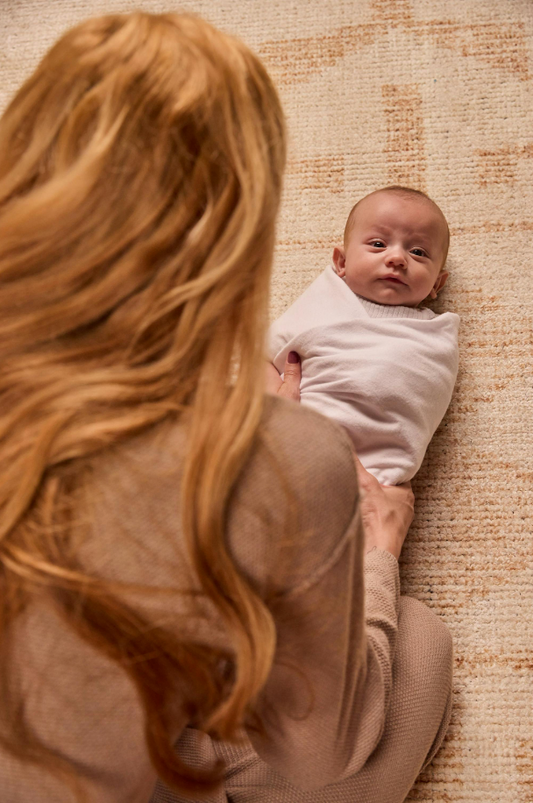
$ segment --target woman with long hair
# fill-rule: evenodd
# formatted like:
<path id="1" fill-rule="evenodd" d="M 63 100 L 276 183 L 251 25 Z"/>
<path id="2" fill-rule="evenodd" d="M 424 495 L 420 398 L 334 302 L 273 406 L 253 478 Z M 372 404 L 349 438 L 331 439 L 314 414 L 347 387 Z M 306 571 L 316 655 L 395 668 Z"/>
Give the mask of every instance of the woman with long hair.
<path id="1" fill-rule="evenodd" d="M 191 15 L 137 13 L 90 19 L 62 35 L 14 97 L 0 121 L 0 794 L 2 803 L 73 801 L 139 803 L 149 800 L 159 777 L 159 799 L 399 801 L 441 744 L 450 717 L 452 644 L 445 626 L 423 604 L 399 597 L 398 556 L 413 514 L 410 488 L 382 489 L 356 462 L 344 432 L 318 414 L 264 393 L 263 350 L 268 314 L 270 274 L 285 157 L 284 121 L 279 99 L 263 66 L 243 44 Z M 280 395 L 297 396 L 298 366 L 293 365 Z M 357 471 L 366 496 L 360 504 Z"/>

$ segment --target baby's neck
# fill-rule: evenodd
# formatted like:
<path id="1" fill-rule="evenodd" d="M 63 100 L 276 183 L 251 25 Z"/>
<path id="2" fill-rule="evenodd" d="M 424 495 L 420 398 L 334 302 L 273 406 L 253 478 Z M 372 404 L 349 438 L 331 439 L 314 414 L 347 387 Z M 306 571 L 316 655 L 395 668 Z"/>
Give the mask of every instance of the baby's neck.
<path id="1" fill-rule="evenodd" d="M 389 304 L 382 302 L 375 301 L 374 299 L 370 299 L 356 293 L 354 293 L 357 297 L 371 303 L 375 304 L 379 306 L 394 307 L 406 307 L 412 309 L 420 309 L 419 304 L 404 304 L 406 303 L 400 304 L 401 303 L 395 304 Z"/>

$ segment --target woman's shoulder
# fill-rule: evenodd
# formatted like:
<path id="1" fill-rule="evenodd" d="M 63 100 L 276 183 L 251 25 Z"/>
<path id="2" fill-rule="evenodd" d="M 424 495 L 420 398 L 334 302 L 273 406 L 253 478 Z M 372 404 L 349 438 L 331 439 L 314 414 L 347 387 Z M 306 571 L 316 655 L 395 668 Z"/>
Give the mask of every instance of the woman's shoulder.
<path id="1" fill-rule="evenodd" d="M 255 448 L 243 471 L 235 492 L 229 522 L 229 543 L 235 557 L 247 575 L 261 586 L 269 574 L 275 573 L 279 586 L 293 587 L 307 580 L 335 554 L 349 528 L 356 510 L 358 495 L 357 477 L 350 438 L 340 426 L 315 411 L 279 397 L 267 396 Z M 289 569 L 284 574 L 277 568 L 282 554 Z"/>
<path id="2" fill-rule="evenodd" d="M 288 400 L 266 394 L 263 412 L 254 446 L 232 491 L 227 510 L 227 544 L 238 565 L 253 583 L 261 587 L 286 540 L 291 544 L 293 572 L 287 583 L 293 585 L 314 570 L 312 565 L 322 565 L 352 520 L 357 500 L 357 477 L 349 438 L 341 427 L 313 410 Z M 92 548 L 94 562 L 102 569 L 102 555 L 106 556 L 106 571 L 135 583 L 148 574 L 158 580 L 175 569 L 176 551 L 183 546 L 179 508 L 179 492 L 187 441 L 187 423 L 181 420 L 165 423 L 142 433 L 95 462 L 90 494 L 94 536 L 86 549 Z M 112 535 L 113 548 L 106 543 Z"/>
<path id="3" fill-rule="evenodd" d="M 327 479 L 326 475 L 330 472 L 343 475 L 347 472 L 356 475 L 350 438 L 340 425 L 311 408 L 277 396 L 267 395 L 260 430 L 260 436 L 276 445 L 286 459 L 287 468 L 294 466 L 295 473 L 299 474 L 300 467 L 307 478 L 315 474 L 324 483 Z"/>

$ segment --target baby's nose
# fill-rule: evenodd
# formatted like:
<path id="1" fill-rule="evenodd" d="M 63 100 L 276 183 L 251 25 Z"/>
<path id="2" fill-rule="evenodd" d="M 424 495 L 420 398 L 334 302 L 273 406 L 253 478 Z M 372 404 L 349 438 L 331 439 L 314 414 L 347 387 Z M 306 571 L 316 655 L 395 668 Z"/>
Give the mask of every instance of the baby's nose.
<path id="1" fill-rule="evenodd" d="M 391 249 L 386 258 L 386 263 L 392 265 L 400 266 L 405 264 L 405 257 L 402 249 Z"/>

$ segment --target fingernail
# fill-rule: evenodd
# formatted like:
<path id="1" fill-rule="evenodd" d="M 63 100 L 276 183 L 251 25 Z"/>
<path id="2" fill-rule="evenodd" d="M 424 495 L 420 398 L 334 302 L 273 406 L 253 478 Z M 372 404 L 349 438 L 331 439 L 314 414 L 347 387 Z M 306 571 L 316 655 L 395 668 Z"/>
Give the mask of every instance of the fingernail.
<path id="1" fill-rule="evenodd" d="M 291 363 L 296 363 L 300 362 L 300 358 L 298 354 L 294 351 L 290 351 L 288 357 L 288 362 Z"/>

